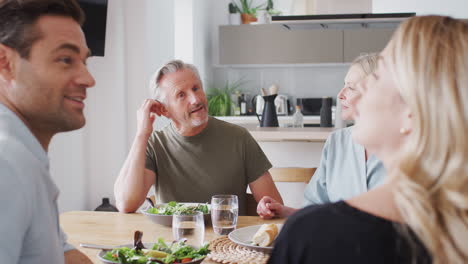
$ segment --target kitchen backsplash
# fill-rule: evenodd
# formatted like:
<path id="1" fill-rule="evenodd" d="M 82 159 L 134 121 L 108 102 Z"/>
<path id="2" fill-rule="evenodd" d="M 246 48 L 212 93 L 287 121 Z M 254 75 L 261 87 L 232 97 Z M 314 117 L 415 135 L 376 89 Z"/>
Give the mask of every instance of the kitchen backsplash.
<path id="1" fill-rule="evenodd" d="M 338 93 L 343 86 L 343 81 L 350 64 L 334 64 L 332 65 L 284 65 L 262 66 L 258 65 L 236 66 L 218 66 L 213 68 L 213 84 L 221 88 L 227 81 L 234 82 L 240 79 L 244 80 L 243 93 L 247 94 L 249 98 L 260 93 L 260 87 L 267 89 L 273 84 L 279 85 L 279 94 L 285 94 L 294 106 L 297 98 L 302 97 L 318 97 L 331 96 L 335 102 Z"/>

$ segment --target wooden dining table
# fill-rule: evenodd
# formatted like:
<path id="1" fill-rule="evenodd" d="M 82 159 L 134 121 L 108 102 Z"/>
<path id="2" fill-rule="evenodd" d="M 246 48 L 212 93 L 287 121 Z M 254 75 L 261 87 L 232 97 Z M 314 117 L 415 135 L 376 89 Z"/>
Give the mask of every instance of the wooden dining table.
<path id="1" fill-rule="evenodd" d="M 138 213 L 128 214 L 109 212 L 81 211 L 71 211 L 60 214 L 60 222 L 63 229 L 68 236 L 68 242 L 86 255 L 95 263 L 101 263 L 97 256 L 99 250 L 80 247 L 80 243 L 86 243 L 115 246 L 132 243 L 135 230 L 139 230 L 143 232 L 142 242 L 156 242 L 158 238 L 163 238 L 167 241 L 173 240 L 171 227 L 156 224 L 142 214 Z M 268 223 L 283 223 L 285 219 L 277 219 L 265 220 L 257 216 L 239 216 L 238 221 L 237 228 Z M 219 237 L 214 233 L 211 225 L 207 225 L 205 231 L 205 241 L 209 242 Z M 217 263 L 210 260 L 205 260 L 202 262 L 212 264 Z"/>

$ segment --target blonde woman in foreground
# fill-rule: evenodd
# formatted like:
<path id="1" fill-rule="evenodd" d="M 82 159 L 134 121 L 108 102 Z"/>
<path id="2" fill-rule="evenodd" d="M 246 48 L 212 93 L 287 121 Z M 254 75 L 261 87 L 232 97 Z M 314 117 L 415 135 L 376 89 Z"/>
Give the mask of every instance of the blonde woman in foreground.
<path id="1" fill-rule="evenodd" d="M 388 172 L 385 184 L 352 199 L 326 205 L 310 206 L 300 211 L 289 218 L 277 240 L 269 263 L 468 263 L 468 103 L 468 51 L 468 24 L 448 17 L 426 16 L 412 18 L 401 25 L 381 55 L 376 72 L 357 86 L 364 93 L 357 103 L 356 125 L 353 131 L 353 138 L 381 159 Z"/>

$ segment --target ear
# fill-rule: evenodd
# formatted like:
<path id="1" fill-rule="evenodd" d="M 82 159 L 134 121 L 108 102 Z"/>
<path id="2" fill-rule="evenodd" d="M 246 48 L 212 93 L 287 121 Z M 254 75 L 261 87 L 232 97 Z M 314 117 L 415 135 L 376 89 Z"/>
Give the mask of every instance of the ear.
<path id="1" fill-rule="evenodd" d="M 161 115 L 169 119 L 171 119 L 171 116 L 168 110 L 167 109 L 165 104 L 161 104 L 160 111 L 161 111 Z"/>
<path id="2" fill-rule="evenodd" d="M 413 119 L 413 115 L 409 108 L 406 106 L 404 111 L 403 112 L 402 125 L 401 127 L 405 129 L 408 132 L 405 134 L 408 134 L 412 132 L 413 128 L 413 124 L 414 120 Z"/>
<path id="3" fill-rule="evenodd" d="M 15 58 L 16 52 L 11 48 L 5 45 L 1 44 L 0 45 L 0 78 L 1 78 L 5 81 L 10 81 L 14 79 L 15 77 Z"/>

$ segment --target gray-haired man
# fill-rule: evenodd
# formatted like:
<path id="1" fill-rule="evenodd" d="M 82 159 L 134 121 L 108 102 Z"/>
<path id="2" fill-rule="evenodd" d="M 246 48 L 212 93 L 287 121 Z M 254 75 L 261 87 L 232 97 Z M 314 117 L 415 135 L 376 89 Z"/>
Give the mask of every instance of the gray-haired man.
<path id="1" fill-rule="evenodd" d="M 155 100 L 147 99 L 139 109 L 137 115 L 138 122 L 137 133 L 128 156 L 115 183 L 114 192 L 119 210 L 125 212 L 133 212 L 143 203 L 151 186 L 155 184 L 158 203 L 174 200 L 180 202 L 208 202 L 213 194 L 235 194 L 239 196 L 240 214 L 245 214 L 246 188 L 249 186 L 256 200 L 260 200 L 265 195 L 272 196 L 282 202 L 281 197 L 276 188 L 268 171 L 272 166 L 261 149 L 246 129 L 208 116 L 207 101 L 197 69 L 192 65 L 176 60 L 165 64 L 155 75 L 153 82 Z M 153 122 L 160 114 L 170 119 L 172 123 L 160 131 L 153 132 Z"/>

